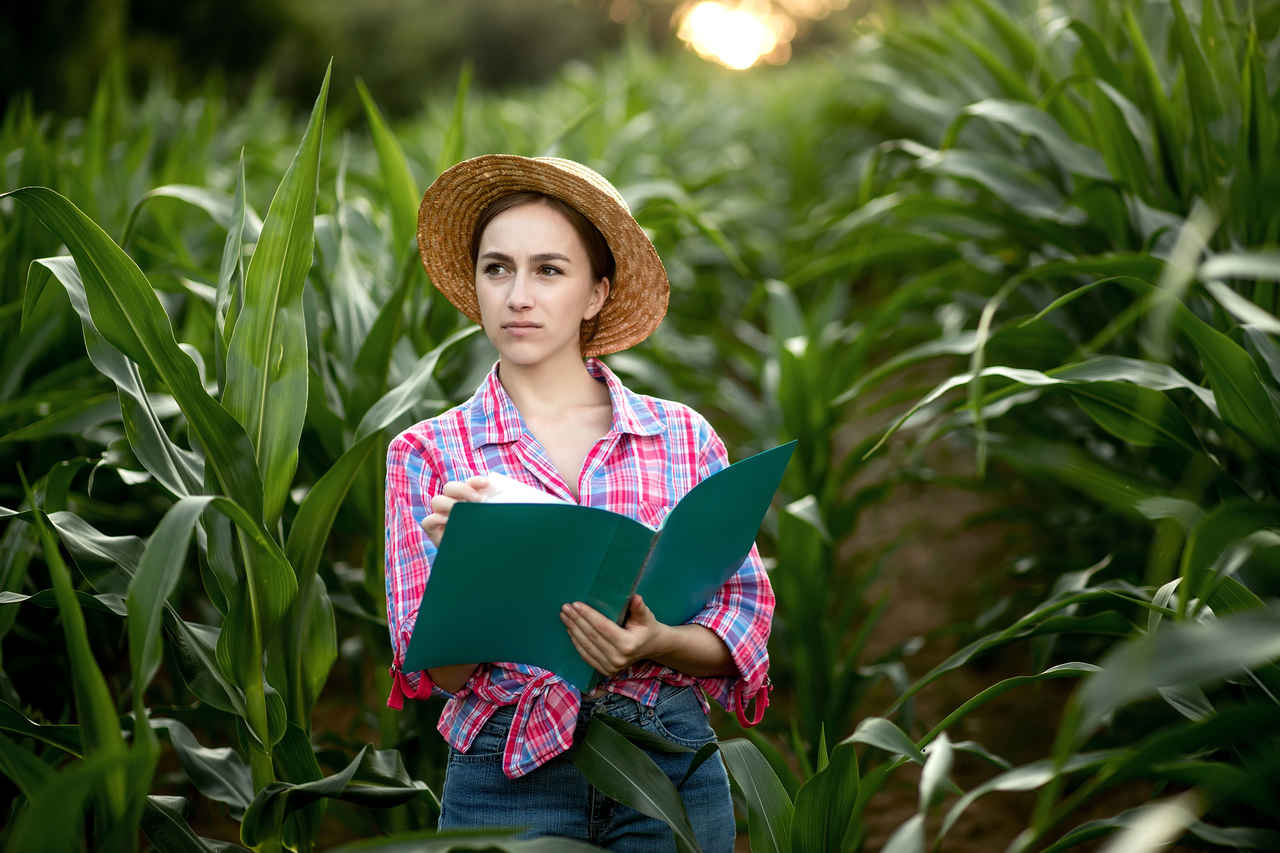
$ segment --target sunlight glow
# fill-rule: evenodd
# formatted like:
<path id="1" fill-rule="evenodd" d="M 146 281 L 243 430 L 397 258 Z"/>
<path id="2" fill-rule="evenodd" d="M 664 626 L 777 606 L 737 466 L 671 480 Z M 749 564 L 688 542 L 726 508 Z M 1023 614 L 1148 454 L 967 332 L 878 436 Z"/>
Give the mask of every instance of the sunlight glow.
<path id="1" fill-rule="evenodd" d="M 743 70 L 762 60 L 776 64 L 785 63 L 791 56 L 790 44 L 797 31 L 797 18 L 816 19 L 848 6 L 848 0 L 741 0 L 737 2 L 722 2 L 718 0 L 701 0 L 683 7 L 675 15 L 677 36 L 704 58 L 718 62 L 732 69 Z"/>

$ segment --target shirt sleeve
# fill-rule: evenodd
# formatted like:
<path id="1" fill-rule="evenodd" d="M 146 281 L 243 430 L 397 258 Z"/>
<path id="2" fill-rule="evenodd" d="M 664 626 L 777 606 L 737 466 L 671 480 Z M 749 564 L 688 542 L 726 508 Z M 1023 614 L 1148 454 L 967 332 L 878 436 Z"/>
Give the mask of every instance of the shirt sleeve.
<path id="1" fill-rule="evenodd" d="M 434 469 L 408 438 L 397 436 L 388 447 L 386 471 L 385 546 L 385 575 L 387 618 L 393 658 L 392 669 L 393 686 L 388 702 L 389 707 L 401 708 L 405 697 L 425 699 L 435 695 L 452 695 L 434 683 L 426 671 L 404 672 L 402 667 L 437 547 L 421 528 L 421 522 L 430 512 L 430 498 L 443 490 L 443 483 Z"/>
<path id="2" fill-rule="evenodd" d="M 738 669 L 738 676 L 695 677 L 697 682 L 728 711 L 734 711 L 737 691 L 743 711 L 765 682 L 769 665 L 767 646 L 775 603 L 772 587 L 754 541 L 741 566 L 721 587 L 702 610 L 688 621 L 710 629 L 725 642 Z M 712 427 L 705 420 L 701 428 L 698 481 L 726 467 L 729 463 L 725 446 Z"/>

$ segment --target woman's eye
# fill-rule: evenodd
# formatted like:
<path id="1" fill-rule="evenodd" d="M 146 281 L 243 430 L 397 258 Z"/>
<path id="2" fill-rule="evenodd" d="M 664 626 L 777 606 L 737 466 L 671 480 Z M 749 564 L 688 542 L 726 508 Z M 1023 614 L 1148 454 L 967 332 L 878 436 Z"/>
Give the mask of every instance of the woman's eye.
<path id="1" fill-rule="evenodd" d="M 506 267 L 504 264 L 496 262 L 492 262 L 483 267 L 483 271 L 486 275 L 493 276 L 500 275 L 506 272 Z"/>
<path id="2" fill-rule="evenodd" d="M 559 268 L 551 265 L 543 265 L 540 269 L 540 274 L 547 276 L 552 276 L 561 274 L 563 272 Z"/>

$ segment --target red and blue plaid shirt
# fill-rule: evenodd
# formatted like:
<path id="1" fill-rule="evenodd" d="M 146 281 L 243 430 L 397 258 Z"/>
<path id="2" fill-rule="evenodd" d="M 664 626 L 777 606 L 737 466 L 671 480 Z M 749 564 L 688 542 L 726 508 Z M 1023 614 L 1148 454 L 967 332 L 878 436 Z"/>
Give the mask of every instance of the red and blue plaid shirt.
<path id="1" fill-rule="evenodd" d="M 497 361 L 470 400 L 402 432 L 389 444 L 386 480 L 386 592 L 388 624 L 393 652 L 391 707 L 402 708 L 404 697 L 450 696 L 436 728 L 457 749 L 464 752 L 497 707 L 515 703 L 516 709 L 502 760 L 506 776 L 516 779 L 571 747 L 581 698 L 578 690 L 548 670 L 515 662 L 481 663 L 455 695 L 434 684 L 427 673 L 401 671 L 436 548 L 419 525 L 430 512 L 430 498 L 443 492 L 444 483 L 496 471 L 570 502 L 573 497 L 539 441 L 524 426 L 520 413 L 499 380 Z M 579 503 L 621 513 L 654 527 L 693 485 L 729 464 L 725 446 L 706 419 L 684 404 L 634 393 L 597 357 L 585 361 L 590 376 L 607 384 L 613 411 L 612 427 L 590 450 L 578 477 Z M 705 713 L 710 706 L 703 690 L 729 711 L 741 712 L 766 682 L 769 663 L 767 645 L 776 598 L 754 543 L 742 565 L 689 623 L 703 625 L 724 640 L 737 667 L 738 676 L 695 677 L 649 660 L 638 661 L 603 682 L 603 688 L 653 707 L 661 683 L 701 686 L 697 694 Z"/>

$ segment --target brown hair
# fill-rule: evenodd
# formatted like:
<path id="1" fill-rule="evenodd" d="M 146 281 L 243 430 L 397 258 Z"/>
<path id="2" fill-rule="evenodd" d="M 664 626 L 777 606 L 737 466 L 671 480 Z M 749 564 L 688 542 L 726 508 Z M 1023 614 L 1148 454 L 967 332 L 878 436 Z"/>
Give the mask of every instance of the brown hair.
<path id="1" fill-rule="evenodd" d="M 570 205 L 558 198 L 534 191 L 518 191 L 498 198 L 491 202 L 482 210 L 475 223 L 470 242 L 470 254 L 473 266 L 477 260 L 480 241 L 485 228 L 501 213 L 524 204 L 539 202 L 544 203 L 564 216 L 578 235 L 586 251 L 593 281 L 606 277 L 611 284 L 606 300 L 611 297 L 615 288 L 615 260 L 607 242 L 599 230 L 586 216 Z M 584 347 L 595 336 L 603 306 L 591 319 L 582 321 L 580 333 L 580 344 Z"/>

